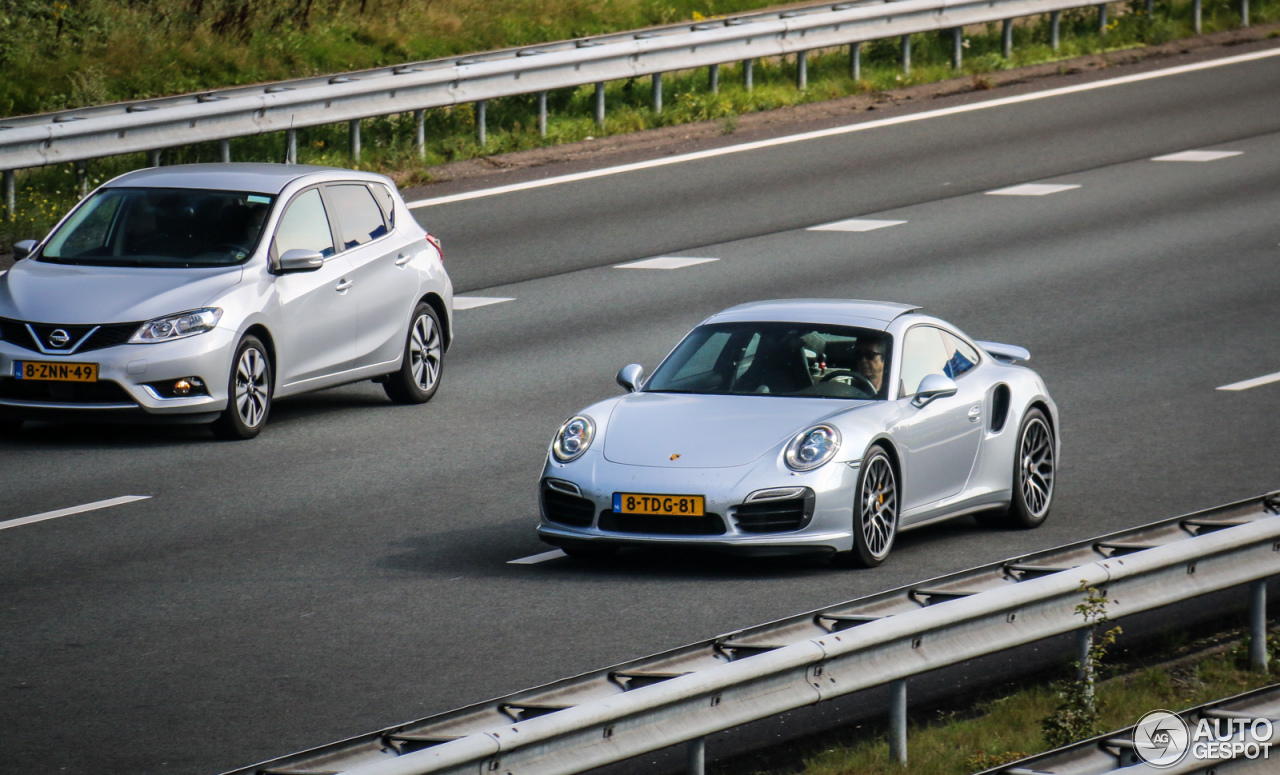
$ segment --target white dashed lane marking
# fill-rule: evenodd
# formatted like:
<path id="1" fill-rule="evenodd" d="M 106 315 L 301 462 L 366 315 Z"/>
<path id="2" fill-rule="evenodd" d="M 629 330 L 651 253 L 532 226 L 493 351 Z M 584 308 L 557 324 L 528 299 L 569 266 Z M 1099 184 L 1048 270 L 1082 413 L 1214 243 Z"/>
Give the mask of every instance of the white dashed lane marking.
<path id="1" fill-rule="evenodd" d="M 906 221 L 894 220 L 850 219 L 828 224 L 810 227 L 806 230 L 814 231 L 864 232 L 908 223 Z"/>
<path id="2" fill-rule="evenodd" d="M 134 496 L 130 495 L 114 498 L 25 517 L 0 522 L 0 530 L 57 518 L 111 507 L 141 500 L 148 499 L 152 496 Z"/>
<path id="3" fill-rule="evenodd" d="M 1071 184 L 1024 184 L 986 192 L 988 195 L 1011 196 L 1043 196 L 1079 188 L 1079 185 Z"/>
<path id="4" fill-rule="evenodd" d="M 515 298 L 495 297 L 463 297 L 459 296 L 454 298 L 454 309 L 456 310 L 476 308 L 506 302 L 513 301 Z"/>
<path id="5" fill-rule="evenodd" d="M 718 261 L 718 258 L 672 257 L 658 257 L 614 266 L 615 268 L 624 269 L 674 269 L 683 268 L 700 264 Z"/>
<path id="6" fill-rule="evenodd" d="M 507 564 L 535 564 L 554 559 L 567 556 L 561 549 L 556 549 L 548 552 L 510 561 Z"/>
<path id="7" fill-rule="evenodd" d="M 1156 161 L 1181 162 L 1207 162 L 1240 155 L 1244 152 L 1230 151 L 1199 151 L 1193 150 L 1156 157 L 1151 160 Z"/>
<path id="8" fill-rule="evenodd" d="M 1275 373 L 1218 387 L 1217 390 L 1230 391 L 1241 391 L 1267 384 L 1276 382 L 1280 382 L 1280 372 Z"/>

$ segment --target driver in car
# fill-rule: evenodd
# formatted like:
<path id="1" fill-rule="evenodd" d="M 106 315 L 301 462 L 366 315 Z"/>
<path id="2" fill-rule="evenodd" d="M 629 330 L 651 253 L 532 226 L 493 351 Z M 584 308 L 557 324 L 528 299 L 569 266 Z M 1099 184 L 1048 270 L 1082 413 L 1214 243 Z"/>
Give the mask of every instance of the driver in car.
<path id="1" fill-rule="evenodd" d="M 883 338 L 861 337 L 857 342 L 854 349 L 854 363 L 856 371 L 868 380 L 879 395 L 882 391 L 882 385 L 884 378 L 886 343 Z"/>

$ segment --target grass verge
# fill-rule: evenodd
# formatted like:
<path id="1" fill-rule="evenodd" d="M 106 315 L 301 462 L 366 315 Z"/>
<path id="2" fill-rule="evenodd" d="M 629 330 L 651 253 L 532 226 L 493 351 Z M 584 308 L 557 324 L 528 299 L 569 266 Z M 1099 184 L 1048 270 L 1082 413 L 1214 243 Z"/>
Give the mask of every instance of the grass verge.
<path id="1" fill-rule="evenodd" d="M 799 773 L 803 775 L 881 775 L 887 771 L 919 775 L 965 775 L 1049 750 L 1042 733 L 1042 723 L 1061 701 L 1054 684 L 1048 681 L 1037 685 L 994 692 L 973 705 L 936 712 L 931 719 L 913 715 L 908 732 L 910 764 L 905 768 L 890 760 L 885 729 L 862 727 L 830 733 L 793 745 L 787 753 L 777 755 L 770 769 L 757 769 L 739 760 L 710 768 L 714 775 Z M 1248 670 L 1248 650 L 1239 630 L 1207 639 L 1183 643 L 1171 642 L 1139 656 L 1131 653 L 1122 656 L 1129 662 L 1112 668 L 1112 676 L 1098 684 L 1102 729 L 1115 730 L 1133 725 L 1143 713 L 1157 709 L 1183 710 L 1277 682 L 1276 644 L 1272 645 L 1271 672 L 1258 673 Z"/>

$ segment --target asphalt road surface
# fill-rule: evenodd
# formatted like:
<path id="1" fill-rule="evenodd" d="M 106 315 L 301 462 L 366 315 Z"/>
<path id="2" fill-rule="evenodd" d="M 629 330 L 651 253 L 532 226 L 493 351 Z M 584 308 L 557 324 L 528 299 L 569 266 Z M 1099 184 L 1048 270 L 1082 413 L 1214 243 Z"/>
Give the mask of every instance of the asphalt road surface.
<path id="1" fill-rule="evenodd" d="M 395 407 L 369 382 L 278 403 L 258 440 L 218 444 L 200 427 L 27 425 L 0 447 L 0 773 L 214 773 L 912 581 L 1280 488 L 1280 380 L 1237 391 L 1218 388 L 1280 372 L 1280 56 L 1212 68 L 419 209 L 417 215 L 445 240 L 447 265 L 464 297 L 512 299 L 458 311 L 441 393 L 426 407 Z M 551 433 L 574 410 L 617 391 L 613 374 L 627 362 L 652 368 L 685 330 L 722 307 L 755 299 L 811 296 L 913 301 L 977 338 L 1027 346 L 1062 410 L 1063 457 L 1053 515 L 1037 532 L 991 532 L 966 519 L 902 535 L 887 564 L 873 571 L 838 571 L 812 559 L 760 560 L 626 551 L 606 566 L 559 558 L 513 565 L 549 550 L 535 539 L 537 476 Z M 717 259 L 677 269 L 618 269 L 617 264 L 663 255 Z M 10 521 L 123 496 L 147 498 L 24 524 Z M 903 222 L 868 231 L 809 231 L 844 218 Z M 1033 90 L 1027 85 L 926 107 L 969 104 Z M 1054 186 L 1038 196 L 989 194 L 1022 183 Z M 1152 159 L 1186 151 L 1225 152 L 1190 162 Z"/>

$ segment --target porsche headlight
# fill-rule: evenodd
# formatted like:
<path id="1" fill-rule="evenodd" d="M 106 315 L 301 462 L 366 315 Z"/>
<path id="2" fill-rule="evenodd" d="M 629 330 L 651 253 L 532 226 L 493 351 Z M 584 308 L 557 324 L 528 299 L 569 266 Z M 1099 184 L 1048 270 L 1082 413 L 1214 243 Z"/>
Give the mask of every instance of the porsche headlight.
<path id="1" fill-rule="evenodd" d="M 222 316 L 223 310 L 219 308 L 206 308 L 171 315 L 149 321 L 141 326 L 130 339 L 128 343 L 156 343 L 184 338 L 204 333 L 214 329 Z"/>
<path id="2" fill-rule="evenodd" d="M 555 437 L 552 444 L 552 455 L 558 461 L 564 463 L 570 462 L 581 456 L 589 447 L 594 437 L 595 430 L 593 421 L 587 417 L 579 415 L 571 418 L 562 425 Z"/>
<path id="3" fill-rule="evenodd" d="M 801 472 L 813 470 L 828 462 L 839 450 L 841 439 L 838 429 L 831 425 L 821 424 L 808 429 L 796 435 L 787 446 L 784 455 L 785 463 L 790 469 Z"/>

